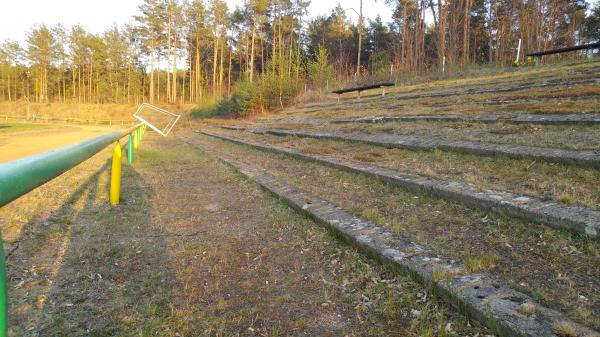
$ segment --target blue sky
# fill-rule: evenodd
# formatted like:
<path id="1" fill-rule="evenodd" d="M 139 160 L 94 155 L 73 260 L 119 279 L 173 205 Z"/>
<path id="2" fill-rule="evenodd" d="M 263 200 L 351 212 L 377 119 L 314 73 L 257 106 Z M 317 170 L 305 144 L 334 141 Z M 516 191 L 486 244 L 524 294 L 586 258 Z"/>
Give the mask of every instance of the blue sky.
<path id="1" fill-rule="evenodd" d="M 68 27 L 79 23 L 92 33 L 101 33 L 114 24 L 122 25 L 133 21 L 132 16 L 138 13 L 138 7 L 142 0 L 16 0 L 12 1 L 5 1 L 0 12 L 0 41 L 11 39 L 23 42 L 27 33 L 34 24 L 44 24 L 51 26 L 61 23 Z M 353 8 L 358 10 L 359 0 L 313 0 L 308 12 L 311 17 L 329 13 L 339 3 L 345 8 Z M 391 19 L 391 8 L 385 4 L 385 0 L 363 0 L 364 13 L 366 17 L 373 19 L 379 14 L 385 23 Z M 225 0 L 229 5 L 230 9 L 243 4 L 245 0 Z M 347 14 L 351 20 L 357 21 L 358 15 L 349 9 Z M 596 2 L 600 0 L 593 0 L 589 2 Z"/>
<path id="2" fill-rule="evenodd" d="M 88 30 L 94 33 L 101 33 L 114 24 L 121 25 L 133 21 L 132 16 L 138 13 L 138 7 L 141 1 L 135 0 L 17 0 L 13 1 L 5 1 L 0 12 L 0 41 L 11 39 L 21 42 L 25 40 L 26 33 L 34 24 L 44 24 L 51 26 L 61 23 L 68 27 L 79 23 Z M 323 14 L 327 14 L 339 3 L 345 8 L 354 8 L 358 10 L 359 0 L 345 0 L 335 1 L 313 0 L 308 14 L 313 17 Z M 384 0 L 363 0 L 365 17 L 374 18 L 380 13 L 385 22 L 389 21 L 391 16 L 390 6 L 385 5 Z M 245 2 L 242 0 L 226 0 L 231 9 Z M 357 20 L 357 15 L 349 10 L 348 15 L 351 20 Z"/>

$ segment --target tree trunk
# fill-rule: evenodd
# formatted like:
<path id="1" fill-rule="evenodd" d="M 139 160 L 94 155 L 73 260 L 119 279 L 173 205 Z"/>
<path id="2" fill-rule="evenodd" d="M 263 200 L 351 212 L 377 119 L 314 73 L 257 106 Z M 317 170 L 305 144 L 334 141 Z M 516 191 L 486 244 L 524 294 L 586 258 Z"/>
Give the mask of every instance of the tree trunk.
<path id="1" fill-rule="evenodd" d="M 469 63 L 469 59 L 470 51 L 469 53 L 470 43 L 470 24 L 471 14 L 472 0 L 465 0 L 465 6 L 463 24 L 463 66 L 467 66 L 470 62 Z"/>
<path id="2" fill-rule="evenodd" d="M 254 23 L 253 26 L 251 44 L 251 50 L 249 66 L 249 80 L 252 84 L 253 81 L 254 67 L 255 45 L 255 42 L 256 28 Z"/>
<path id="3" fill-rule="evenodd" d="M 223 37 L 221 40 L 220 63 L 219 78 L 219 96 L 222 97 L 223 93 L 223 79 L 224 75 L 223 60 L 224 48 L 225 42 Z"/>
<path id="4" fill-rule="evenodd" d="M 149 99 L 150 103 L 154 103 L 154 69 L 155 59 L 154 54 L 155 50 L 154 45 L 154 37 L 152 37 L 151 48 L 150 53 L 151 51 L 151 63 L 150 76 L 149 95 Z"/>
<path id="5" fill-rule="evenodd" d="M 228 85 L 227 96 L 230 97 L 231 95 L 231 76 L 232 58 L 232 53 L 230 50 L 229 57 L 228 75 Z M 241 68 L 241 65 L 240 66 Z"/>
<path id="6" fill-rule="evenodd" d="M 446 29 L 447 7 L 447 3 L 442 4 L 442 0 L 438 0 L 438 12 L 439 18 L 438 23 L 439 21 L 438 28 L 438 62 L 441 70 L 444 66 L 445 51 L 446 41 Z"/>
<path id="7" fill-rule="evenodd" d="M 173 61 L 172 88 L 171 92 L 172 96 L 172 103 L 177 103 L 177 33 L 175 29 L 173 29 Z"/>
<path id="8" fill-rule="evenodd" d="M 167 4 L 167 62 L 167 74 L 166 95 L 167 103 L 172 103 L 173 99 L 174 99 L 174 95 L 172 95 L 171 82 L 170 77 L 168 72 L 171 68 L 171 29 L 172 25 L 171 8 L 170 0 Z"/>
<path id="9" fill-rule="evenodd" d="M 216 94 L 217 84 L 217 71 L 218 53 L 219 39 L 218 35 L 215 35 L 213 50 L 213 65 L 212 88 L 213 96 L 217 95 Z"/>

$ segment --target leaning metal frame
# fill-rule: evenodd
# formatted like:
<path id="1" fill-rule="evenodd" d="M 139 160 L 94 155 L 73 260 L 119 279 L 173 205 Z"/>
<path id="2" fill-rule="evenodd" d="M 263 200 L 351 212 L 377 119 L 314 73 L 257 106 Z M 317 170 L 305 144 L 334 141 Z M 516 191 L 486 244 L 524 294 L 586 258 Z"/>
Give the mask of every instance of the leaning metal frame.
<path id="1" fill-rule="evenodd" d="M 133 116 L 135 118 L 163 136 L 167 136 L 170 132 L 173 127 L 177 122 L 181 116 L 147 103 L 143 103 L 137 109 Z M 142 109 L 147 108 L 157 111 L 161 112 L 174 117 L 167 125 L 162 131 L 139 115 Z"/>

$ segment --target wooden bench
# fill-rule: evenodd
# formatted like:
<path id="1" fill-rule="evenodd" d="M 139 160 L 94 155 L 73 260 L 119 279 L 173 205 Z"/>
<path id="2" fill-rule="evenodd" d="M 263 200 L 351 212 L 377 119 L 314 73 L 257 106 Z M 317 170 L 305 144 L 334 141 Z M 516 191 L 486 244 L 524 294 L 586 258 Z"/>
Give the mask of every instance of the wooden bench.
<path id="1" fill-rule="evenodd" d="M 589 56 L 589 51 L 600 48 L 600 42 L 593 43 L 581 45 L 568 47 L 551 50 L 534 52 L 526 54 L 527 57 L 535 57 L 535 63 L 538 64 L 541 57 L 547 55 L 556 54 L 574 51 L 583 50 L 587 50 Z"/>
<path id="2" fill-rule="evenodd" d="M 367 85 L 357 86 L 339 89 L 331 92 L 337 94 L 337 101 L 338 105 L 340 102 L 340 98 L 341 94 L 355 91 L 358 92 L 358 99 L 360 99 L 362 91 L 367 90 L 381 88 L 382 90 L 382 97 L 386 96 L 385 95 L 385 88 L 388 87 L 394 86 L 395 84 L 391 82 L 384 82 L 380 83 L 372 84 Z"/>

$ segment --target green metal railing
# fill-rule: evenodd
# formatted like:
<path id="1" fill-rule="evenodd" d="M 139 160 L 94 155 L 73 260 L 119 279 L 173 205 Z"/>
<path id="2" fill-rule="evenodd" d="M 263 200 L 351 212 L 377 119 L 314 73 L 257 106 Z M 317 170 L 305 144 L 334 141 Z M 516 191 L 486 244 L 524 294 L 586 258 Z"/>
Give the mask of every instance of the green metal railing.
<path id="1" fill-rule="evenodd" d="M 55 178 L 96 154 L 109 145 L 116 142 L 113 154 L 113 163 L 111 173 L 111 205 L 119 204 L 120 185 L 121 147 L 119 140 L 124 137 L 128 136 L 127 149 L 127 157 L 129 164 L 133 162 L 135 151 L 138 147 L 145 130 L 145 125 L 139 124 L 131 128 L 117 132 L 111 132 L 89 140 L 76 144 L 0 165 L 0 208 L 36 188 Z M 6 278 L 5 257 L 2 236 L 0 231 L 0 246 L 2 250 L 0 256 L 0 337 L 6 337 L 8 333 L 8 295 Z"/>

